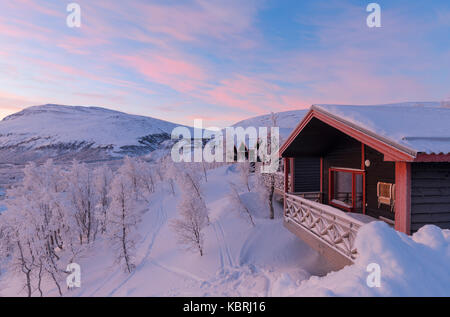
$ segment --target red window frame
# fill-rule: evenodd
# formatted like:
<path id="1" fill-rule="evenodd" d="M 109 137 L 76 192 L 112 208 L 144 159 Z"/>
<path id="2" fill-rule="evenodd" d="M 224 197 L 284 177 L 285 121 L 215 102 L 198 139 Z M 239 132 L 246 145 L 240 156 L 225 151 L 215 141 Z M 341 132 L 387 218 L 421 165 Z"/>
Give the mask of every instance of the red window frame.
<path id="1" fill-rule="evenodd" d="M 366 196 L 365 189 L 365 171 L 363 170 L 344 168 L 337 168 L 333 167 L 329 169 L 329 183 L 328 200 L 329 204 L 333 206 L 338 208 L 343 209 L 349 212 L 354 212 L 356 208 L 356 175 L 362 175 L 363 188 L 362 191 L 363 195 L 362 202 L 362 211 L 364 215 L 365 213 Z M 351 207 L 347 207 L 342 204 L 338 204 L 333 202 L 334 198 L 334 172 L 343 172 L 352 174 L 352 203 Z"/>

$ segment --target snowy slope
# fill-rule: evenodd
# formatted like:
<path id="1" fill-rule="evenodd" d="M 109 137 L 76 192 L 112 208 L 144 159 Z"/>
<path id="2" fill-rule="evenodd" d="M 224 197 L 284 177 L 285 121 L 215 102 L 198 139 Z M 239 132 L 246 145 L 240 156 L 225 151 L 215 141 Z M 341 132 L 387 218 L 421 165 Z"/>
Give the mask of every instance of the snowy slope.
<path id="1" fill-rule="evenodd" d="M 24 161 L 35 160 L 40 158 L 72 156 L 76 154 L 81 160 L 96 159 L 126 154 L 133 155 L 145 154 L 157 148 L 161 142 L 168 138 L 172 130 L 176 125 L 172 123 L 148 117 L 138 116 L 96 107 L 67 106 L 55 105 L 33 106 L 3 119 L 0 123 L 0 162 L 9 162 L 20 163 Z"/>
<path id="2" fill-rule="evenodd" d="M 168 187 L 158 186 L 158 191 L 152 196 L 148 211 L 144 213 L 139 230 L 141 238 L 137 246 L 136 270 L 130 274 L 124 273 L 123 269 L 115 263 L 107 241 L 99 241 L 78 260 L 82 270 L 82 287 L 71 291 L 64 290 L 65 296 L 416 296 L 450 296 L 450 231 L 426 225 L 411 237 L 395 231 L 382 222 L 373 222 L 363 227 L 357 237 L 357 246 L 360 254 L 356 264 L 339 271 L 323 276 L 327 269 L 323 259 L 300 240 L 283 227 L 281 217 L 281 205 L 277 206 L 277 220 L 269 220 L 267 206 L 261 204 L 255 193 L 249 193 L 241 183 L 241 197 L 253 214 L 257 226 L 253 227 L 230 206 L 228 181 L 239 184 L 239 175 L 233 167 L 225 166 L 208 172 L 208 182 L 202 185 L 211 223 L 205 230 L 205 254 L 202 258 L 196 253 L 191 253 L 180 248 L 169 225 L 170 220 L 177 217 L 177 203 L 180 197 L 179 190 L 173 197 Z M 0 277 L 0 296 L 24 296 L 23 276 L 4 272 Z M 369 274 L 366 270 L 369 263 L 378 263 L 381 268 L 381 287 L 369 288 L 365 282 Z M 47 295 L 58 296 L 53 284 L 48 282 L 43 286 Z"/>
<path id="3" fill-rule="evenodd" d="M 123 267 L 115 264 L 108 241 L 100 241 L 91 249 L 86 252 L 78 262 L 82 270 L 82 287 L 73 291 L 65 291 L 65 296 L 238 296 L 265 296 L 276 295 L 272 283 L 285 274 L 300 281 L 308 278 L 313 274 L 323 274 L 327 271 L 326 264 L 320 256 L 283 227 L 281 217 L 281 204 L 277 209 L 278 219 L 268 220 L 268 207 L 259 203 L 255 193 L 248 193 L 242 185 L 242 197 L 251 209 L 256 223 L 255 228 L 234 210 L 230 208 L 229 182 L 239 183 L 239 175 L 233 167 L 226 166 L 209 172 L 208 181 L 203 186 L 211 223 L 205 230 L 205 254 L 202 258 L 196 253 L 183 250 L 176 242 L 176 237 L 169 224 L 170 220 L 177 217 L 177 204 L 180 198 L 180 191 L 173 197 L 168 186 L 158 186 L 158 191 L 152 196 L 148 211 L 143 216 L 143 221 L 140 226 L 140 241 L 137 246 L 136 269 L 132 274 L 124 273 Z M 9 271 L 0 276 L 0 296 L 23 296 L 22 276 L 13 276 Z M 52 283 L 48 282 L 45 287 L 47 295 L 57 296 L 57 292 Z"/>

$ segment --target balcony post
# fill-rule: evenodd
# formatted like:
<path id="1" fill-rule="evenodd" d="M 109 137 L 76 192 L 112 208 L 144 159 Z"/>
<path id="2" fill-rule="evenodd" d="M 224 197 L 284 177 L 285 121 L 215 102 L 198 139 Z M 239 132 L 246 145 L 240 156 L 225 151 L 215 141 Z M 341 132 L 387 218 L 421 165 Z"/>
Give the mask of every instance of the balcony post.
<path id="1" fill-rule="evenodd" d="M 406 234 L 410 235 L 411 215 L 411 163 L 407 162 L 396 162 L 395 167 L 395 229 Z"/>

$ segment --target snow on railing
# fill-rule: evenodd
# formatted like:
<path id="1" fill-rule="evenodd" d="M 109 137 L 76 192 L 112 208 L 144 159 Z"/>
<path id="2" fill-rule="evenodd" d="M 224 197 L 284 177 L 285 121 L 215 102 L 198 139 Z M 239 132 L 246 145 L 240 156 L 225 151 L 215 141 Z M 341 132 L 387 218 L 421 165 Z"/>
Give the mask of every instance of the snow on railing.
<path id="1" fill-rule="evenodd" d="M 318 237 L 317 238 L 328 245 L 353 262 L 357 256 L 357 251 L 354 245 L 355 239 L 359 228 L 364 225 L 364 222 L 357 220 L 337 209 L 332 207 L 308 200 L 298 196 L 290 194 L 285 194 L 286 207 L 285 208 L 285 221 L 292 222 L 302 227 Z"/>

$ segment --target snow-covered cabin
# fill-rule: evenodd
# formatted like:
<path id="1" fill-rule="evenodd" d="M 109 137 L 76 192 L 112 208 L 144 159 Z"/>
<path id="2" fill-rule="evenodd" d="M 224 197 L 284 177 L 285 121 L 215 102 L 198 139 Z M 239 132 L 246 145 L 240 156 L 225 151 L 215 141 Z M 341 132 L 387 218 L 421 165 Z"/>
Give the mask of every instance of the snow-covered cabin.
<path id="1" fill-rule="evenodd" d="M 408 103 L 376 106 L 356 106 L 314 105 L 297 126 L 280 149 L 280 154 L 285 160 L 284 180 L 285 204 L 285 219 L 289 229 L 300 236 L 297 226 L 292 226 L 293 222 L 299 225 L 301 221 L 322 221 L 316 219 L 321 217 L 316 205 L 326 205 L 349 215 L 365 215 L 391 224 L 397 230 L 410 235 L 426 224 L 433 224 L 443 228 L 450 228 L 450 110 L 439 103 Z M 305 199 L 315 200 L 315 205 L 306 211 L 301 206 Z M 334 230 L 341 231 L 346 229 L 334 227 Z M 314 219 L 312 209 L 317 211 Z"/>

